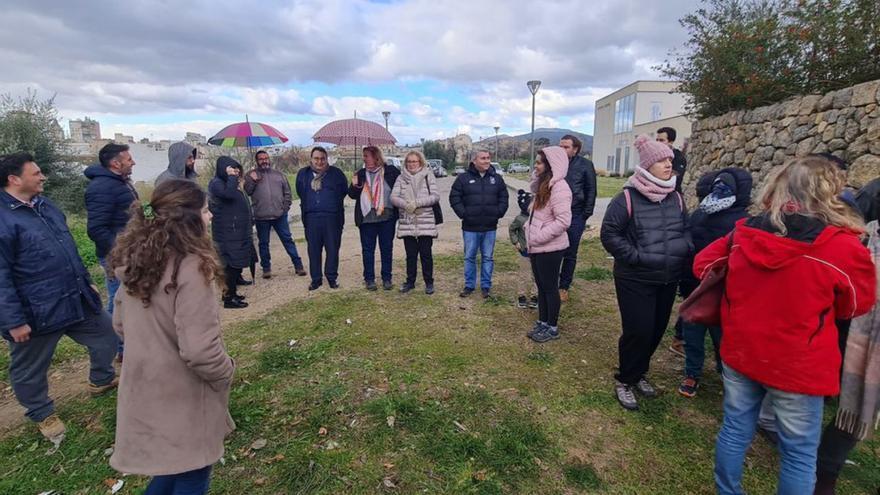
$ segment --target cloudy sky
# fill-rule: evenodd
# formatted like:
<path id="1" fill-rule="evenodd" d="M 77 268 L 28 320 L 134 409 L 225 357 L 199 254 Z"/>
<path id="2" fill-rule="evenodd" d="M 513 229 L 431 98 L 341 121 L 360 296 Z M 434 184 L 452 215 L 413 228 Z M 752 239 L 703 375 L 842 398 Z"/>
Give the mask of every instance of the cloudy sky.
<path id="1" fill-rule="evenodd" d="M 100 121 L 105 137 L 119 131 L 139 137 L 180 139 L 187 130 L 211 135 L 227 124 L 249 118 L 276 126 L 297 144 L 306 144 L 321 125 L 338 118 L 358 116 L 381 122 L 383 109 L 391 112 L 390 129 L 402 144 L 467 132 L 475 139 L 494 135 L 493 125 L 501 125 L 501 133 L 518 134 L 529 130 L 531 97 L 524 83 L 531 78 L 544 81 L 537 98 L 537 127 L 566 127 L 591 134 L 595 100 L 636 79 L 658 79 L 651 67 L 666 58 L 668 50 L 682 45 L 687 35 L 676 20 L 697 7 L 694 1 L 580 0 L 409 0 L 402 1 L 302 0 L 245 2 L 228 0 L 173 2 L 168 0 L 84 1 L 5 0 L 0 21 L 0 90 L 17 95 L 32 87 L 45 97 L 55 94 L 66 131 L 67 121 L 87 115 Z"/>

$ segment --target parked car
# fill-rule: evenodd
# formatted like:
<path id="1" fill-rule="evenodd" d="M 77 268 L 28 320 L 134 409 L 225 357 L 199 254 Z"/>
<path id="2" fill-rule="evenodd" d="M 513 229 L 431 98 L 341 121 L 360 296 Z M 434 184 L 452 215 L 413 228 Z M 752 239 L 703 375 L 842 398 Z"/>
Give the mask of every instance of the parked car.
<path id="1" fill-rule="evenodd" d="M 508 168 L 508 173 L 530 173 L 530 168 L 528 165 L 516 162 L 510 164 Z"/>
<path id="2" fill-rule="evenodd" d="M 435 177 L 438 178 L 446 177 L 447 173 L 445 169 L 441 166 L 431 166 L 431 169 Z"/>
<path id="3" fill-rule="evenodd" d="M 386 164 L 396 166 L 398 169 L 402 169 L 403 163 L 400 157 L 385 157 Z"/>
<path id="4" fill-rule="evenodd" d="M 490 165 L 494 168 L 497 175 L 504 175 L 505 173 L 503 167 L 497 162 L 490 162 Z"/>
<path id="5" fill-rule="evenodd" d="M 464 167 L 458 166 L 457 168 L 456 166 L 453 172 L 453 175 L 457 176 L 458 175 L 465 173 L 466 171 Z"/>

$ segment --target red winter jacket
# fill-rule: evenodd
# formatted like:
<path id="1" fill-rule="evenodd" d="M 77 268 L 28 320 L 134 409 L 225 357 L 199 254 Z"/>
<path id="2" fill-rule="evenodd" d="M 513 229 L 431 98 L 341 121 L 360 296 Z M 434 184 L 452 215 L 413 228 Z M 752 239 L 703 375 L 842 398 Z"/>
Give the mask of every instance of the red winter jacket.
<path id="1" fill-rule="evenodd" d="M 728 272 L 721 316 L 723 330 L 721 356 L 725 364 L 761 384 L 785 391 L 810 395 L 831 396 L 839 394 L 839 372 L 841 363 L 835 319 L 851 319 L 870 310 L 876 300 L 875 269 L 868 250 L 862 246 L 856 233 L 839 227 L 825 226 L 817 220 L 797 215 L 787 220 L 788 237 L 779 237 L 764 216 L 740 220 L 735 228 L 732 248 L 728 251 L 728 236 L 714 241 L 695 257 L 694 272 L 699 279 L 713 264 L 728 262 Z"/>

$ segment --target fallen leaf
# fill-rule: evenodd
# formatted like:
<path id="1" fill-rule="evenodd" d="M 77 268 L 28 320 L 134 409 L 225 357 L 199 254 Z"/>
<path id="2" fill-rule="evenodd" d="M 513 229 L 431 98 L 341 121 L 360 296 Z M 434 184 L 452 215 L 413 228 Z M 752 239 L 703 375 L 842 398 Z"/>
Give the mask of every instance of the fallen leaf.
<path id="1" fill-rule="evenodd" d="M 264 463 L 269 464 L 280 461 L 285 459 L 285 457 L 283 454 L 279 453 L 272 457 L 263 461 Z"/>
<path id="2" fill-rule="evenodd" d="M 321 436 L 325 436 L 328 434 L 328 430 L 324 427 L 320 427 L 318 431 L 318 435 Z"/>
<path id="3" fill-rule="evenodd" d="M 469 430 L 465 426 L 457 421 L 453 421 L 453 424 L 460 430 L 464 432 L 466 432 Z"/>
<path id="4" fill-rule="evenodd" d="M 387 424 L 390 428 L 394 428 L 396 420 L 397 419 L 393 416 L 388 416 L 386 420 Z"/>
<path id="5" fill-rule="evenodd" d="M 346 324 L 350 325 L 354 324 L 353 323 L 351 319 L 346 319 Z"/>
<path id="6" fill-rule="evenodd" d="M 486 479 L 486 471 L 484 470 L 479 470 L 473 474 L 473 478 L 478 481 L 485 481 Z"/>
<path id="7" fill-rule="evenodd" d="M 124 485 L 124 480 L 120 479 L 111 487 L 111 495 L 115 494 L 121 490 Z"/>
<path id="8" fill-rule="evenodd" d="M 325 450 L 333 450 L 338 449 L 340 445 L 337 441 L 329 440 L 325 445 Z"/>
<path id="9" fill-rule="evenodd" d="M 114 447 L 109 447 L 103 451 L 103 455 L 106 457 L 112 455 L 112 454 L 114 451 Z"/>
<path id="10" fill-rule="evenodd" d="M 392 469 L 396 466 L 394 464 L 390 463 L 384 463 L 383 466 L 386 469 Z"/>
<path id="11" fill-rule="evenodd" d="M 386 488 L 393 489 L 391 488 L 396 488 L 396 484 L 390 478 L 386 478 L 384 479 L 383 480 L 383 484 Z"/>
<path id="12" fill-rule="evenodd" d="M 266 439 L 256 439 L 251 445 L 250 448 L 253 450 L 259 450 L 265 447 L 266 447 L 267 443 L 268 443 Z"/>
<path id="13" fill-rule="evenodd" d="M 542 414 L 546 413 L 546 412 L 548 408 L 546 406 L 542 406 L 538 411 L 538 414 Z"/>
<path id="14" fill-rule="evenodd" d="M 114 478 L 110 478 L 103 480 L 103 483 L 106 487 L 111 488 L 116 484 L 117 480 Z"/>
<path id="15" fill-rule="evenodd" d="M 265 485 L 266 481 L 266 479 L 261 477 L 254 480 L 254 484 L 258 486 L 262 486 Z"/>

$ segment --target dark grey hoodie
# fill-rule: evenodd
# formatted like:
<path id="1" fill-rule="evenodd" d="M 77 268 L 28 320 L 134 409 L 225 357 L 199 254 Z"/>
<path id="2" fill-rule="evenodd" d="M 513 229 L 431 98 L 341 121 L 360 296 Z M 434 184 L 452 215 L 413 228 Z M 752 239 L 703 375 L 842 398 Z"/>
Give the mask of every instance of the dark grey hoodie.
<path id="1" fill-rule="evenodd" d="M 168 168 L 158 176 L 155 182 L 156 186 L 167 180 L 174 179 L 184 179 L 194 181 L 198 174 L 193 170 L 186 169 L 186 162 L 188 157 L 193 156 L 196 148 L 185 142 L 178 142 L 171 145 L 168 150 L 169 162 Z"/>

